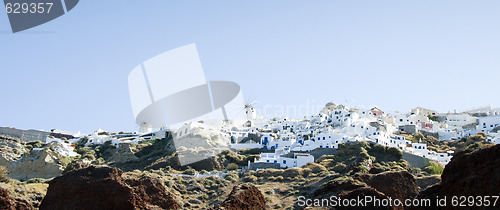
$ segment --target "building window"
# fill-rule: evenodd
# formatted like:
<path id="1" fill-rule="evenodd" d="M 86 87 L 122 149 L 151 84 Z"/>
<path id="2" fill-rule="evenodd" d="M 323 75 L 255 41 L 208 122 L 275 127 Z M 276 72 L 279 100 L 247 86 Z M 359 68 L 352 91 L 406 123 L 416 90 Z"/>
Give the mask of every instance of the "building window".
<path id="1" fill-rule="evenodd" d="M 286 164 L 286 160 L 283 160 L 283 164 Z"/>

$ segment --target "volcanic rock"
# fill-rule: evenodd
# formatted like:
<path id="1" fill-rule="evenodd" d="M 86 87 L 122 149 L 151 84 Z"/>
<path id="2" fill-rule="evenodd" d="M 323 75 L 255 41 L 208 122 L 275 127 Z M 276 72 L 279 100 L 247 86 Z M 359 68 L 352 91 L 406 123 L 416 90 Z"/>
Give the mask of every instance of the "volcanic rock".
<path id="1" fill-rule="evenodd" d="M 40 209 L 152 209 L 156 208 L 171 209 L 177 209 L 179 206 L 169 191 L 167 191 L 160 181 L 148 177 L 144 177 L 136 180 L 125 180 L 122 176 L 123 172 L 116 168 L 91 166 L 83 169 L 70 171 L 61 176 L 55 178 L 49 182 L 49 187 L 47 193 L 40 206 Z"/>
<path id="2" fill-rule="evenodd" d="M 430 175 L 432 176 L 428 176 L 420 177 L 416 178 L 416 181 L 418 185 L 421 189 L 422 190 L 424 190 L 431 186 L 441 182 L 441 176 L 439 175 Z"/>
<path id="3" fill-rule="evenodd" d="M 373 198 L 381 200 L 384 199 L 389 199 L 386 195 L 369 186 L 364 185 L 358 181 L 358 183 L 350 179 L 340 181 L 331 181 L 326 184 L 314 192 L 314 197 L 321 199 L 328 199 L 332 196 L 336 196 L 342 200 L 347 199 L 351 200 L 352 199 L 358 200 L 358 198 L 365 198 L 365 196 L 369 196 Z M 343 206 L 339 205 L 334 208 L 337 209 L 367 209 L 369 206 L 369 209 L 391 209 L 390 207 L 380 206 L 373 206 L 375 205 L 367 206 Z"/>
<path id="4" fill-rule="evenodd" d="M 234 186 L 228 198 L 220 204 L 213 209 L 250 209 L 254 210 L 261 209 L 266 209 L 266 203 L 265 199 L 263 195 L 258 188 L 251 184 L 246 183 L 238 186 Z"/>
<path id="5" fill-rule="evenodd" d="M 42 150 L 33 150 L 20 161 L 17 164 L 12 170 L 10 174 L 11 178 L 22 180 L 27 180 L 33 178 L 43 178 L 48 179 L 59 175 L 64 171 L 64 166 L 60 163 L 60 159 L 64 157 L 57 152 L 49 148 L 45 148 Z"/>
<path id="6" fill-rule="evenodd" d="M 10 192 L 8 190 L 1 188 L 0 189 L 0 207 L 1 209 L 10 210 L 30 210 L 34 209 L 28 202 L 23 200 L 14 198 L 10 196 Z"/>
<path id="7" fill-rule="evenodd" d="M 484 196 L 499 196 L 500 182 L 500 160 L 497 158 L 500 157 L 500 145 L 496 145 L 490 147 L 474 151 L 470 151 L 468 150 L 457 153 L 446 166 L 441 177 L 441 183 L 433 185 L 422 192 L 418 195 L 417 199 L 426 198 L 431 200 L 433 206 L 426 209 L 439 209 L 435 201 L 438 195 L 440 199 L 446 197 L 447 207 L 441 207 L 441 209 L 453 209 L 451 197 L 456 196 L 462 196 L 478 198 L 477 196 L 481 196 L 485 198 Z M 498 208 L 499 204 L 498 202 L 495 207 Z M 488 208 L 494 208 L 491 204 Z M 475 200 L 477 204 L 479 201 Z M 476 206 L 468 206 L 472 207 Z"/>
<path id="8" fill-rule="evenodd" d="M 413 198 L 418 195 L 419 191 L 419 187 L 416 182 L 415 178 L 411 174 L 406 171 L 389 171 L 370 176 L 370 177 L 365 180 L 365 183 L 388 196 L 394 199 L 399 199 L 400 201 L 404 201 L 404 199 L 408 199 Z"/>
<path id="9" fill-rule="evenodd" d="M 443 195 L 455 195 L 474 196 L 499 195 L 500 183 L 500 145 L 496 145 L 488 148 L 478 150 L 474 152 L 467 151 L 461 152 L 455 155 L 445 168 L 441 177 L 442 180 L 440 194 Z"/>

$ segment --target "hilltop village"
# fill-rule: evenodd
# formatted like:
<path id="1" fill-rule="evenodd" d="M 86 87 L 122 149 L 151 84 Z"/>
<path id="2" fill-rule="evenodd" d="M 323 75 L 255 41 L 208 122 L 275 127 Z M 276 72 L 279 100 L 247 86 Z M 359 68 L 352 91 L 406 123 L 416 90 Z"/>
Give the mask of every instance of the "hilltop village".
<path id="1" fill-rule="evenodd" d="M 272 163 L 277 164 L 282 168 L 299 167 L 315 161 L 314 156 L 308 153 L 316 149 L 328 148 L 337 149 L 341 143 L 356 141 L 366 141 L 397 148 L 403 152 L 426 158 L 445 165 L 450 161 L 454 151 L 448 151 L 440 152 L 429 149 L 427 144 L 417 137 L 412 136 L 418 133 L 433 136 L 441 141 L 458 140 L 482 132 L 487 134 L 486 142 L 500 144 L 500 109 L 493 109 L 489 106 L 471 109 L 458 113 L 440 113 L 436 111 L 418 107 L 411 110 L 407 114 L 391 115 L 376 107 L 369 109 L 361 109 L 351 108 L 331 102 L 329 102 L 318 115 L 307 116 L 302 119 L 292 119 L 284 117 L 276 117 L 269 120 L 259 120 L 255 109 L 252 105 L 245 106 L 246 121 L 238 127 L 229 127 L 208 121 L 188 123 L 177 131 L 175 135 L 185 135 L 195 128 L 204 128 L 214 130 L 218 129 L 220 135 L 229 137 L 231 141 L 231 148 L 236 150 L 241 149 L 261 148 L 274 150 L 274 153 L 261 153 L 256 163 Z M 260 164 L 260 167 L 269 167 L 264 164 Z"/>
<path id="2" fill-rule="evenodd" d="M 164 129 L 154 131 L 147 125 L 141 127 L 140 132 L 124 132 L 112 133 L 99 129 L 91 134 L 84 135 L 80 133 L 54 129 L 49 131 L 0 128 L 0 202 L 9 202 L 16 209 L 64 209 L 141 208 L 147 205 L 149 209 L 209 208 L 222 209 L 300 209 L 305 207 L 300 199 L 326 199 L 331 195 L 353 200 L 359 195 L 372 195 L 382 198 L 412 199 L 451 195 L 489 195 L 497 192 L 500 177 L 497 172 L 499 168 L 497 157 L 500 152 L 500 110 L 488 106 L 454 113 L 442 113 L 422 108 L 415 108 L 404 114 L 389 114 L 376 107 L 369 109 L 351 108 L 329 102 L 318 114 L 298 119 L 278 117 L 264 120 L 250 104 L 244 107 L 245 119 L 225 121 L 205 119 L 183 124 L 176 130 Z M 100 194 L 112 195 L 118 202 L 110 202 L 108 197 Z"/>
<path id="3" fill-rule="evenodd" d="M 181 127 L 174 131 L 162 129 L 153 132 L 151 128 L 142 129 L 138 132 L 125 133 L 121 132 L 112 134 L 100 129 L 89 135 L 53 129 L 51 132 L 5 128 L 0 129 L 1 134 L 17 137 L 26 142 L 38 140 L 46 144 L 53 142 L 58 142 L 59 146 L 56 150 L 63 156 L 77 156 L 72 145 L 85 140 L 82 146 L 99 145 L 106 143 L 119 147 L 119 144 L 136 144 L 148 140 L 165 138 L 171 134 L 177 140 L 177 151 L 188 148 L 194 150 L 200 149 L 200 143 L 186 143 L 194 136 L 207 133 L 212 136 L 218 136 L 217 148 L 219 152 L 224 149 L 240 150 L 249 149 L 264 149 L 260 156 L 248 163 L 248 168 L 285 168 L 300 167 L 313 162 L 321 156 L 311 154 L 312 151 L 322 150 L 321 154 L 330 154 L 337 149 L 341 143 L 365 141 L 390 147 L 397 148 L 406 154 L 410 154 L 433 160 L 443 165 L 447 165 L 455 152 L 451 150 L 445 151 L 431 147 L 422 141 L 424 136 L 431 136 L 440 141 L 458 140 L 467 138 L 479 132 L 486 134 L 486 142 L 500 144 L 500 109 L 492 109 L 491 105 L 453 113 L 439 113 L 433 110 L 417 107 L 404 114 L 391 115 L 376 107 L 369 109 L 351 108 L 330 102 L 316 115 L 306 116 L 302 119 L 293 119 L 285 117 L 275 117 L 267 120 L 257 115 L 256 110 L 252 105 L 246 105 L 244 109 L 246 119 L 241 119 L 228 121 L 216 120 L 204 120 L 186 123 Z M 205 149 L 213 149 L 213 143 L 209 143 L 210 147 Z M 43 148 L 33 148 L 33 150 L 40 150 Z"/>

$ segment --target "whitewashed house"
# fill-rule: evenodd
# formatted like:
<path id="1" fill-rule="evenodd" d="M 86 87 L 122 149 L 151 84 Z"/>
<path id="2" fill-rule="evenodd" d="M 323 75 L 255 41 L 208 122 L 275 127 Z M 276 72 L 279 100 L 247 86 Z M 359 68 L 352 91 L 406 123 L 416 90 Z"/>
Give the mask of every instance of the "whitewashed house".
<path id="1" fill-rule="evenodd" d="M 446 123 L 448 125 L 448 129 L 453 130 L 462 130 L 464 129 L 463 126 L 477 123 L 477 118 L 475 117 L 473 117 L 468 114 L 447 114 L 449 115 L 444 115 L 446 118 L 447 119 L 443 122 Z"/>
<path id="2" fill-rule="evenodd" d="M 496 127 L 500 125 L 500 115 L 494 115 L 490 116 L 482 117 L 478 118 L 478 122 L 477 131 L 480 132 L 486 132 L 486 133 L 490 132 Z"/>
<path id="3" fill-rule="evenodd" d="M 285 168 L 300 167 L 307 164 L 307 163 L 314 162 L 314 158 L 312 155 L 303 153 L 293 153 L 283 152 L 281 151 L 277 153 L 262 153 L 260 154 L 261 158 L 260 159 L 255 161 L 256 162 L 277 163 L 279 163 L 281 168 Z"/>

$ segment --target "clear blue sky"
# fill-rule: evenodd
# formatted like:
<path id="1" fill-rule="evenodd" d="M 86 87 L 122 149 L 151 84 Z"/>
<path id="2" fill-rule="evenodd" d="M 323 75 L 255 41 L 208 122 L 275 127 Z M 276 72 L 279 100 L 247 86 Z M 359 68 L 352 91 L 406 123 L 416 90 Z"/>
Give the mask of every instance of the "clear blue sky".
<path id="1" fill-rule="evenodd" d="M 304 105 L 308 102 L 318 106 L 330 101 L 368 107 L 376 105 L 387 111 L 406 111 L 418 105 L 443 112 L 489 104 L 500 107 L 500 1 L 421 0 L 417 1 L 330 1 L 267 1 L 163 1 L 159 0 L 139 1 L 96 1 L 82 0 L 72 11 L 53 21 L 35 28 L 15 34 L 11 33 L 6 12 L 0 12 L 0 70 L 0 125 L 28 129 L 61 129 L 86 132 L 99 128 L 112 131 L 125 131 L 136 130 L 128 94 L 127 78 L 130 71 L 143 61 L 171 49 L 195 42 L 208 80 L 226 80 L 240 83 L 244 94 L 256 97 L 258 109 L 266 105 Z"/>

